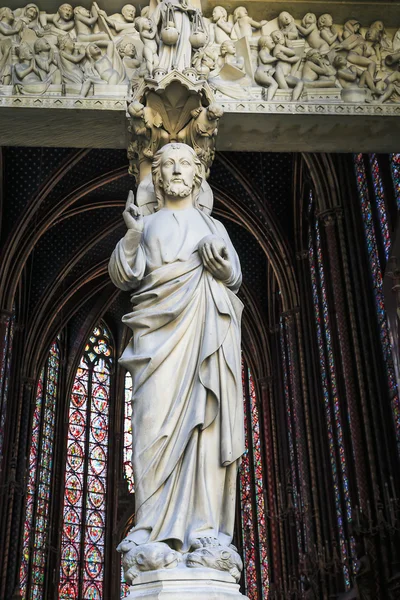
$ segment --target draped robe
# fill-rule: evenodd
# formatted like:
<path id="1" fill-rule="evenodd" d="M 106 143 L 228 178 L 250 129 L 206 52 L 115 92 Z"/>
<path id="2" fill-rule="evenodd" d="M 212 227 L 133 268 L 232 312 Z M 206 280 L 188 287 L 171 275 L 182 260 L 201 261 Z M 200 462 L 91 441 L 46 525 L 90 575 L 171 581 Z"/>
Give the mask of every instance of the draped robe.
<path id="1" fill-rule="evenodd" d="M 236 294 L 241 282 L 240 262 L 222 223 L 194 208 L 175 210 L 163 208 L 155 214 L 144 217 L 144 230 L 142 234 L 130 229 L 117 245 L 110 260 L 109 271 L 114 284 L 124 290 L 136 289 L 131 298 L 134 310 L 122 319 L 133 330 L 133 336 L 119 361 L 131 372 L 133 383 L 132 401 L 133 465 L 135 479 L 136 525 L 127 537 L 138 544 L 154 541 L 166 541 L 175 549 L 186 552 L 197 537 L 214 536 L 224 545 L 230 544 L 233 535 L 237 468 L 244 448 L 243 406 L 240 351 L 240 324 L 242 305 Z M 224 239 L 233 269 L 228 282 L 217 281 L 204 267 L 197 250 L 200 240 L 211 233 Z"/>

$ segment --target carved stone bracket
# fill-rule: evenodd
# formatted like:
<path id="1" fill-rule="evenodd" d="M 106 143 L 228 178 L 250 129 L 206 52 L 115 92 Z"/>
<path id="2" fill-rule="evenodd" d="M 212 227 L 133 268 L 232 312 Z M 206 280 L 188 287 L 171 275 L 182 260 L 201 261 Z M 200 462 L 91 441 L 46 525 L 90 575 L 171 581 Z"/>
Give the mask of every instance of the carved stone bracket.
<path id="1" fill-rule="evenodd" d="M 223 113 L 222 108 L 215 103 L 211 89 L 206 81 L 198 79 L 195 70 L 187 68 L 182 74 L 177 69 L 153 79 L 145 79 L 135 91 L 128 106 L 128 113 L 130 124 L 131 141 L 128 148 L 128 156 L 130 163 L 130 171 L 138 180 L 142 180 L 150 171 L 153 157 L 160 148 L 171 141 L 185 143 L 192 147 L 202 162 L 207 176 L 215 155 L 215 145 L 219 120 Z"/>

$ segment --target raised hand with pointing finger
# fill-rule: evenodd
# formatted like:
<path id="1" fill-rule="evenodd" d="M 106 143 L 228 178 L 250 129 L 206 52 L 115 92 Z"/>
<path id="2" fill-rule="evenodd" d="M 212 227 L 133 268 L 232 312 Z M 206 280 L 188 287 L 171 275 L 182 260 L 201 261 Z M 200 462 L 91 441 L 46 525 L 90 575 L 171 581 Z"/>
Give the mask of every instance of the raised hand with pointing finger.
<path id="1" fill-rule="evenodd" d="M 143 218 L 139 208 L 134 204 L 134 195 L 132 190 L 130 190 L 128 196 L 124 212 L 123 213 L 124 222 L 129 230 L 134 230 L 142 234 L 144 225 Z"/>

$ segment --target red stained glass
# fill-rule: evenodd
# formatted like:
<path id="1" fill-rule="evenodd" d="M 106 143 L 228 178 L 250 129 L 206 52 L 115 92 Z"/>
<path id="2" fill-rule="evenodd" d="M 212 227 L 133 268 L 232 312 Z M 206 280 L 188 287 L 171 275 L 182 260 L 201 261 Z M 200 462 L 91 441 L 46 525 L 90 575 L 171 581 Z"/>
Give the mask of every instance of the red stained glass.
<path id="1" fill-rule="evenodd" d="M 22 559 L 20 569 L 20 586 L 22 598 L 43 598 L 45 579 L 45 566 L 48 556 L 48 546 L 49 526 L 48 517 L 50 501 L 54 433 L 59 365 L 59 349 L 55 341 L 50 349 L 49 355 L 45 366 L 40 375 L 36 392 L 36 400 L 32 425 L 31 446 L 29 460 L 29 476 L 27 484 L 27 492 Z"/>
<path id="2" fill-rule="evenodd" d="M 110 379 L 110 369 L 113 352 L 109 334 L 103 325 L 95 328 L 87 345 L 77 372 L 71 396 L 65 486 L 64 517 L 62 540 L 62 547 L 68 553 L 62 555 L 60 581 L 60 598 L 65 585 L 71 585 L 79 598 L 103 600 L 104 553 L 107 479 L 108 425 Z M 83 540 L 83 546 L 76 542 Z"/>
<path id="3" fill-rule="evenodd" d="M 269 587 L 266 518 L 263 484 L 263 469 L 261 451 L 259 417 L 254 382 L 250 372 L 242 365 L 242 377 L 244 401 L 245 431 L 245 452 L 243 456 L 240 471 L 240 487 L 243 547 L 243 555 L 245 571 L 245 588 L 249 600 L 260 600 L 267 596 Z M 261 575 L 262 588 L 260 591 L 258 583 L 257 564 Z M 255 509 L 254 511 L 253 495 L 255 491 Z M 248 410 L 252 421 L 248 421 Z"/>

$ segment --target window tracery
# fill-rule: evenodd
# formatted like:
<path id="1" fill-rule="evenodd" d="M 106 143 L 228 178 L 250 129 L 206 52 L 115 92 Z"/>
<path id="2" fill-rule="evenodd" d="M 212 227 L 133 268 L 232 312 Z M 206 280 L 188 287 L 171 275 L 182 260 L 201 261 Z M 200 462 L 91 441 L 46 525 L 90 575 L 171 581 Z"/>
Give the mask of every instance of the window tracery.
<path id="1" fill-rule="evenodd" d="M 48 559 L 50 527 L 49 519 L 50 509 L 51 485 L 53 466 L 54 441 L 60 362 L 60 352 L 56 340 L 51 346 L 46 363 L 41 372 L 37 386 L 35 407 L 33 417 L 31 443 L 29 456 L 27 492 L 24 527 L 22 559 L 20 569 L 20 579 L 21 595 L 24 600 L 44 598 L 44 593 L 46 573 L 46 566 Z"/>
<path id="2" fill-rule="evenodd" d="M 368 257 L 369 268 L 373 289 L 374 299 L 380 338 L 386 372 L 398 444 L 400 444 L 400 402 L 392 355 L 391 344 L 385 306 L 382 267 L 379 257 L 378 242 L 376 225 L 374 222 L 370 196 L 368 188 L 366 169 L 363 154 L 356 154 L 354 158 L 355 171 L 363 224 Z"/>
<path id="3" fill-rule="evenodd" d="M 0 355 L 0 469 L 3 453 L 3 447 L 5 431 L 5 425 L 7 409 L 7 401 L 10 376 L 11 362 L 15 323 L 15 309 L 13 306 L 13 311 L 11 315 L 2 315 L 1 317 L 5 319 L 4 336 L 0 343 L 1 354 Z"/>
<path id="4" fill-rule="evenodd" d="M 109 432 L 109 405 L 112 363 L 114 354 L 110 335 L 105 325 L 101 324 L 93 330 L 86 346 L 77 371 L 70 400 L 67 441 L 67 457 L 65 475 L 65 496 L 64 500 L 59 591 L 59 598 L 71 600 L 79 598 L 100 600 L 104 598 L 103 591 L 106 521 L 107 467 Z"/>
<path id="5" fill-rule="evenodd" d="M 340 555 L 343 568 L 344 581 L 347 591 L 350 587 L 350 570 L 349 566 L 351 550 L 348 546 L 345 525 L 352 520 L 352 507 L 350 495 L 348 471 L 346 453 L 343 436 L 342 416 L 340 408 L 335 358 L 333 352 L 331 323 L 329 313 L 325 271 L 323 257 L 319 224 L 313 213 L 314 206 L 312 194 L 310 191 L 309 217 L 310 223 L 308 238 L 308 251 L 314 313 L 318 350 L 320 378 L 323 396 L 324 408 L 328 439 L 329 455 L 333 485 Z"/>
<path id="6" fill-rule="evenodd" d="M 267 543 L 266 511 L 264 493 L 264 476 L 260 432 L 260 420 L 254 380 L 250 370 L 243 359 L 242 366 L 242 378 L 244 403 L 245 449 L 240 469 L 240 494 L 241 522 L 243 546 L 243 556 L 245 575 L 245 589 L 249 600 L 259 600 L 267 596 L 269 588 L 269 577 Z"/>

